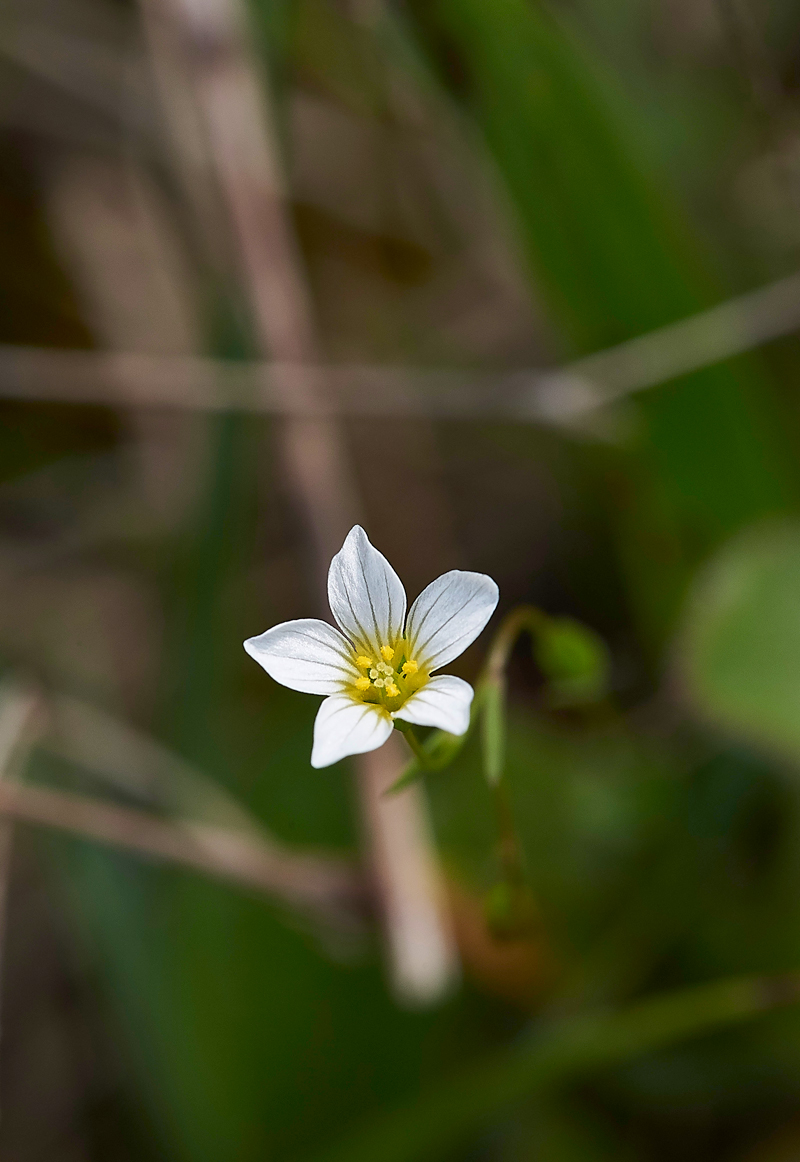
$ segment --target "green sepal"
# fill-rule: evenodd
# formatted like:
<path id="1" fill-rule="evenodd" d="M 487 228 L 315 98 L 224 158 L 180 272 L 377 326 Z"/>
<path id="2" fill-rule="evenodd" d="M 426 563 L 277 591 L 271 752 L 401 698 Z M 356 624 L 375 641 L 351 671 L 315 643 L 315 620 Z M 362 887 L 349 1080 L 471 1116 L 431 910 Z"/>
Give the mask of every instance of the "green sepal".
<path id="1" fill-rule="evenodd" d="M 467 731 L 463 735 L 457 736 L 441 730 L 435 730 L 422 742 L 416 739 L 412 727 L 400 720 L 395 720 L 395 728 L 399 730 L 408 738 L 413 737 L 424 758 L 420 757 L 413 758 L 399 778 L 384 792 L 385 796 L 394 794 L 415 782 L 427 773 L 442 770 L 454 760 L 462 749 L 473 730 L 483 706 L 485 695 L 485 683 L 481 683 L 477 690 L 471 706 L 470 721 Z"/>

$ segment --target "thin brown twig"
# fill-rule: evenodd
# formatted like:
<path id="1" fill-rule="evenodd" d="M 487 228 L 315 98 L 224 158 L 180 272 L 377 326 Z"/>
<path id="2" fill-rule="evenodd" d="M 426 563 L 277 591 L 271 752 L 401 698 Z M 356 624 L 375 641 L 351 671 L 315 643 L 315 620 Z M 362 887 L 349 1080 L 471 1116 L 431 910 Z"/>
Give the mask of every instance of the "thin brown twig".
<path id="1" fill-rule="evenodd" d="M 185 866 L 257 891 L 290 907 L 335 917 L 352 931 L 362 930 L 370 905 L 369 886 L 359 870 L 345 861 L 331 857 L 277 851 L 237 832 L 200 822 L 167 820 L 144 812 L 57 789 L 31 785 L 8 779 L 0 781 L 0 814 L 3 818 L 64 830 L 80 836 L 142 855 Z"/>
<path id="2" fill-rule="evenodd" d="M 34 721 L 40 705 L 37 695 L 31 690 L 6 682 L 0 689 L 0 794 L 8 782 L 8 775 L 24 761 L 24 754 L 32 742 L 34 733 Z M 9 882 L 14 835 L 11 821 L 3 818 L 0 822 L 0 977 L 4 969 L 7 925 Z"/>
<path id="3" fill-rule="evenodd" d="M 345 934 L 363 931 L 368 914 L 373 911 L 372 888 L 359 869 L 345 859 L 290 848 L 270 835 L 250 813 L 225 790 L 150 737 L 96 707 L 68 695 L 46 694 L 14 683 L 0 689 L 0 772 L 11 772 L 16 778 L 0 778 L 0 829 L 13 818 L 70 831 L 84 837 L 170 861 L 256 889 L 295 911 L 310 913 L 330 930 L 336 928 Z M 22 783 L 23 743 L 35 744 L 70 759 L 122 793 L 148 793 L 166 813 L 161 815 L 61 790 Z M 35 734 L 25 731 L 35 711 L 37 718 Z"/>
<path id="4" fill-rule="evenodd" d="M 570 426 L 606 405 L 666 381 L 743 353 L 800 329 L 800 272 L 697 314 L 554 370 L 524 369 L 504 373 L 462 370 L 270 360 L 235 362 L 192 356 L 167 356 L 0 346 L 0 397 L 208 411 L 239 410 L 286 417 L 387 416 L 423 415 L 464 419 L 494 418 Z M 324 392 L 308 392 L 309 375 L 326 386 Z"/>
<path id="5" fill-rule="evenodd" d="M 67 694 L 52 692 L 40 698 L 45 712 L 37 744 L 92 774 L 118 793 L 146 796 L 153 809 L 148 812 L 52 789 L 13 784 L 16 797 L 34 811 L 29 820 L 72 829 L 86 836 L 183 863 L 257 888 L 294 910 L 310 911 L 323 926 L 349 932 L 363 928 L 367 911 L 374 912 L 371 887 L 356 867 L 342 859 L 290 848 L 274 836 L 230 792 L 150 736 L 99 707 Z"/>

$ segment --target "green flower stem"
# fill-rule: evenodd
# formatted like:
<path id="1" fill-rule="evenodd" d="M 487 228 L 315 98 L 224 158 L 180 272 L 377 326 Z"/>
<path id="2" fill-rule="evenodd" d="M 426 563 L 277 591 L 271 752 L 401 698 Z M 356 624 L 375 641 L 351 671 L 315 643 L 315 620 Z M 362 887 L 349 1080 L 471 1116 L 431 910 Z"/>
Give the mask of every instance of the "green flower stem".
<path id="1" fill-rule="evenodd" d="M 495 786 L 502 778 L 505 759 L 505 714 L 507 679 L 506 671 L 513 647 L 521 634 L 527 631 L 534 639 L 548 624 L 548 617 L 533 606 L 521 606 L 509 613 L 503 621 L 493 641 L 478 688 L 481 696 L 482 711 L 481 726 L 484 772 L 490 786 Z"/>
<path id="2" fill-rule="evenodd" d="M 534 636 L 546 627 L 549 619 L 542 611 L 533 606 L 522 605 L 512 610 L 503 620 L 494 638 L 484 669 L 485 680 L 491 683 L 505 684 L 507 666 L 512 651 L 520 635 L 525 631 Z"/>
<path id="3" fill-rule="evenodd" d="M 404 736 L 415 757 L 418 766 L 423 770 L 432 771 L 437 769 L 436 764 L 432 763 L 429 756 L 418 737 L 412 725 L 397 719 L 395 721 L 395 729 L 399 730 Z"/>
<path id="4" fill-rule="evenodd" d="M 497 847 L 500 864 L 504 878 L 511 887 L 520 887 L 524 882 L 524 865 L 521 845 L 516 828 L 507 783 L 502 779 L 493 787 L 493 793 L 498 839 Z"/>
<path id="5" fill-rule="evenodd" d="M 535 636 L 547 623 L 547 616 L 533 606 L 521 606 L 509 613 L 501 624 L 492 644 L 479 688 L 483 694 L 484 712 L 482 718 L 482 731 L 484 774 L 493 796 L 497 830 L 497 850 L 501 873 L 500 892 L 495 889 L 490 895 L 488 903 L 488 922 L 497 934 L 513 935 L 520 934 L 530 925 L 531 903 L 525 883 L 523 850 L 514 819 L 513 810 L 504 771 L 505 761 L 505 713 L 507 678 L 506 672 L 511 653 L 520 635 L 525 632 Z"/>

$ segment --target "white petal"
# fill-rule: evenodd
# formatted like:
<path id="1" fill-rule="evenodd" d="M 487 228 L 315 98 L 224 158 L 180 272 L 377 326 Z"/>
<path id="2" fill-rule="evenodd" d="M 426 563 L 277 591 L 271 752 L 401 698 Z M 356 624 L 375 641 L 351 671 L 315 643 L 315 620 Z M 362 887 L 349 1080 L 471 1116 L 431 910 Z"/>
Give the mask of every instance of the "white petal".
<path id="1" fill-rule="evenodd" d="M 433 582 L 417 597 L 409 613 L 406 634 L 410 647 L 410 654 L 422 668 L 433 670 L 447 664 L 460 655 L 482 631 L 495 609 L 499 598 L 499 591 L 495 582 L 485 574 L 453 570 L 441 576 Z"/>
<path id="2" fill-rule="evenodd" d="M 340 632 L 327 623 L 316 619 L 300 619 L 280 624 L 260 635 L 244 641 L 244 648 L 276 681 L 294 690 L 315 694 L 330 694 L 341 691 L 343 682 L 351 682 L 358 676 L 350 645 Z"/>
<path id="3" fill-rule="evenodd" d="M 434 677 L 423 687 L 410 697 L 394 716 L 415 725 L 436 727 L 454 735 L 463 735 L 469 726 L 470 708 L 474 695 L 472 687 L 466 682 L 456 676 L 445 675 Z"/>
<path id="4" fill-rule="evenodd" d="M 362 753 L 378 748 L 387 740 L 393 729 L 393 724 L 387 712 L 375 706 L 355 701 L 350 695 L 339 693 L 326 698 L 320 706 L 315 722 L 311 764 L 314 768 L 326 767 L 349 755 Z"/>
<path id="5" fill-rule="evenodd" d="M 406 594 L 400 579 L 384 556 L 372 546 L 363 529 L 357 524 L 349 533 L 341 550 L 332 560 L 328 578 L 328 598 L 333 615 L 341 629 L 359 645 L 377 653 L 381 646 L 393 641 L 402 634 L 406 608 Z"/>

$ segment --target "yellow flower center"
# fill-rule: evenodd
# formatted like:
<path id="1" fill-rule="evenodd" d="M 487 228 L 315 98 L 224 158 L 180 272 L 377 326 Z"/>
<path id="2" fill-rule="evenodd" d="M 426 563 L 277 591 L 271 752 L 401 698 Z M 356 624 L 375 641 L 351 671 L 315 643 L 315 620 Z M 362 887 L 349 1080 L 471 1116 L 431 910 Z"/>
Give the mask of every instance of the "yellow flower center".
<path id="1" fill-rule="evenodd" d="M 379 650 L 383 660 L 377 661 L 365 654 L 357 653 L 354 659 L 357 668 L 364 672 L 351 684 L 350 693 L 358 701 L 383 707 L 391 713 L 399 709 L 410 696 L 427 683 L 429 675 L 420 669 L 417 661 L 408 656 L 408 643 L 401 637 L 393 645 L 385 644 Z"/>

